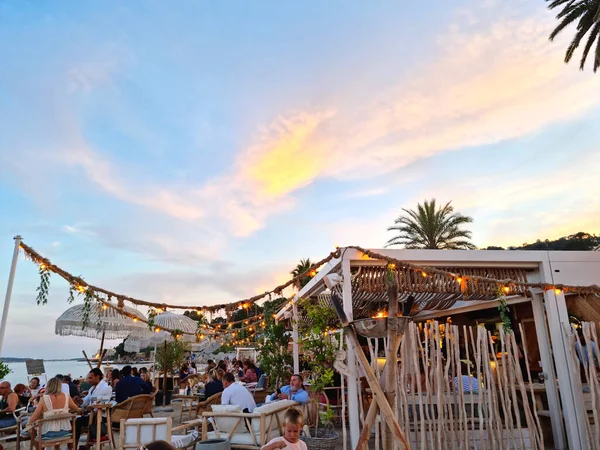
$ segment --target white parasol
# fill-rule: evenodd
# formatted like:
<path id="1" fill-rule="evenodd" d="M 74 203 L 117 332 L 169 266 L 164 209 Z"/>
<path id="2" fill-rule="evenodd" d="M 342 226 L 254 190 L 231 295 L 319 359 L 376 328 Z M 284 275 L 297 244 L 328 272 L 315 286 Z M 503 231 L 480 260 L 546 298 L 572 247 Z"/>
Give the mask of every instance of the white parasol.
<path id="1" fill-rule="evenodd" d="M 119 313 L 116 309 L 98 304 L 91 305 L 86 327 L 84 326 L 85 318 L 85 305 L 81 304 L 72 307 L 62 313 L 56 321 L 55 326 L 55 334 L 66 336 L 80 336 L 101 339 L 100 362 L 102 358 L 102 351 L 104 343 L 104 339 L 122 339 L 126 337 L 135 330 L 144 330 L 147 326 L 141 321 L 135 321 L 131 318 L 125 315 Z M 145 320 L 145 316 L 134 308 L 124 307 L 124 311 L 128 314 Z"/>
<path id="2" fill-rule="evenodd" d="M 197 327 L 197 322 L 186 316 L 173 313 L 167 311 L 157 315 L 154 320 L 154 326 L 161 329 L 166 328 L 173 330 L 177 329 L 189 334 L 183 334 L 183 340 L 191 342 L 195 342 L 195 334 Z M 137 329 L 131 332 L 127 338 L 124 345 L 124 350 L 128 352 L 139 352 L 141 348 L 159 344 L 168 341 L 174 340 L 170 333 L 163 331 L 157 333 L 149 330 L 147 326 L 142 329 Z"/>

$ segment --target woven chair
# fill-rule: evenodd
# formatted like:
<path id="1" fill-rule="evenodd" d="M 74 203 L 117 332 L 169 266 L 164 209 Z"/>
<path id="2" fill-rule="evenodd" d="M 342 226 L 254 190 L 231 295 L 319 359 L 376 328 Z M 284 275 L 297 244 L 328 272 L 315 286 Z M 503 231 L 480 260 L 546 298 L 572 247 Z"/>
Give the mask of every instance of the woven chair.
<path id="1" fill-rule="evenodd" d="M 19 414 L 25 411 L 27 409 L 24 407 L 16 410 L 12 414 L 16 421 L 15 425 L 8 427 L 0 428 L 0 441 L 6 441 L 11 440 L 16 438 L 19 440 L 18 436 L 20 435 L 21 425 Z"/>
<path id="2" fill-rule="evenodd" d="M 50 418 L 37 420 L 34 425 L 35 437 L 31 438 L 30 448 L 40 450 L 47 447 L 59 446 L 65 444 L 70 445 L 74 450 L 76 447 L 76 438 L 75 421 L 78 415 L 72 414 L 60 414 L 62 415 L 57 415 Z M 71 422 L 71 433 L 63 437 L 46 439 L 42 438 L 42 426 L 47 423 L 67 419 Z M 20 443 L 21 439 L 19 439 L 17 443 L 17 449 L 20 449 Z"/>
<path id="3" fill-rule="evenodd" d="M 143 394 L 141 395 L 134 396 L 114 406 L 111 411 L 111 423 L 118 425 L 122 419 L 142 418 L 144 414 L 146 414 L 149 409 L 151 412 L 152 402 L 154 398 L 152 395 Z"/>
<path id="4" fill-rule="evenodd" d="M 221 400 L 222 392 L 213 395 L 204 401 L 197 404 L 196 409 L 196 417 L 201 416 L 203 412 L 211 411 L 211 406 L 220 404 Z"/>
<path id="5" fill-rule="evenodd" d="M 151 394 L 151 400 L 146 407 L 143 414 L 148 414 L 152 417 L 154 417 L 153 414 L 153 405 L 157 391 L 158 390 L 153 390 L 155 391 Z"/>

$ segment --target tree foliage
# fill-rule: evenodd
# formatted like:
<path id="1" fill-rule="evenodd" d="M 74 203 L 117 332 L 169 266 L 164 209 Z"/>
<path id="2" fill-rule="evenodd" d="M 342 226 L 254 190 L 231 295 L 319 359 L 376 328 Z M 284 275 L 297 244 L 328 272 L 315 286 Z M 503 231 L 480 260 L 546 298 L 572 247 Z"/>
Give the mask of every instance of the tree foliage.
<path id="1" fill-rule="evenodd" d="M 188 342 L 179 339 L 171 342 L 167 342 L 157 346 L 156 363 L 157 369 L 162 372 L 171 373 L 176 369 L 182 365 L 185 360 L 185 353 L 189 350 L 190 346 Z"/>
<path id="2" fill-rule="evenodd" d="M 272 316 L 276 312 L 276 306 L 281 304 L 281 299 L 264 303 L 265 330 L 262 335 L 262 342 L 259 346 L 261 367 L 271 378 L 273 385 L 279 387 L 285 379 L 286 380 L 290 373 L 289 368 L 293 362 L 292 356 L 288 349 L 290 338 L 286 332 L 284 323 L 277 324 Z"/>
<path id="3" fill-rule="evenodd" d="M 554 0 L 549 2 L 548 9 L 556 9 L 560 10 L 556 17 L 560 22 L 552 32 L 549 37 L 551 41 L 563 31 L 568 25 L 576 24 L 576 30 L 575 35 L 566 50 L 564 59 L 565 63 L 569 63 L 578 47 L 587 35 L 587 39 L 583 48 L 579 66 L 581 71 L 583 70 L 590 51 L 596 42 L 593 54 L 594 63 L 592 68 L 595 73 L 600 66 L 600 0 Z"/>
<path id="4" fill-rule="evenodd" d="M 425 200 L 423 204 L 417 204 L 417 210 L 403 209 L 404 213 L 396 219 L 393 226 L 389 227 L 387 231 L 393 231 L 399 233 L 387 242 L 386 246 L 401 245 L 410 249 L 475 249 L 476 247 L 470 242 L 471 231 L 460 228 L 464 225 L 472 222 L 473 218 L 455 212 L 450 201 L 440 208 L 436 204 L 436 199 Z"/>
<path id="5" fill-rule="evenodd" d="M 301 275 L 307 271 L 308 271 L 311 265 L 311 262 L 309 258 L 305 259 L 301 259 L 297 265 L 290 273 L 292 277 L 296 277 Z M 307 275 L 299 279 L 295 284 L 298 290 L 302 289 L 310 280 L 311 278 L 308 273 Z"/>
<path id="6" fill-rule="evenodd" d="M 0 361 L 0 380 L 5 378 L 9 373 L 12 373 L 12 371 L 7 364 L 2 361 Z"/>
<path id="7" fill-rule="evenodd" d="M 539 239 L 535 242 L 531 244 L 525 243 L 518 247 L 509 247 L 510 250 L 534 250 L 557 251 L 588 251 L 597 250 L 600 245 L 600 236 L 598 236 L 584 232 L 579 232 L 568 236 L 565 236 L 555 240 L 551 240 L 547 239 L 543 240 Z M 486 250 L 503 250 L 503 247 L 489 246 Z"/>

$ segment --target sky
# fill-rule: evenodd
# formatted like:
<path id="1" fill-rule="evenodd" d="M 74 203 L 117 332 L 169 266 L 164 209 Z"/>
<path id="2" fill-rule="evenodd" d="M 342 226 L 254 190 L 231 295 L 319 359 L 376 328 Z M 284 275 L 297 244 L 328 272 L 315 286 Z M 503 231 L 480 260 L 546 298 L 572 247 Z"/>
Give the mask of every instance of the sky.
<path id="1" fill-rule="evenodd" d="M 58 265 L 96 285 L 150 301 L 207 305 L 245 298 L 285 281 L 300 258 L 321 259 L 337 246 L 352 245 L 381 248 L 392 235 L 386 229 L 402 211 L 430 198 L 452 203 L 457 211 L 473 217 L 473 241 L 478 247 L 515 245 L 579 232 L 600 233 L 600 155 L 600 78 L 562 60 L 572 29 L 552 43 L 547 38 L 556 21 L 543 2 L 485 0 L 439 1 L 434 9 L 421 2 L 272 1 L 248 2 L 226 1 L 46 1 L 0 0 L 0 288 L 7 282 L 15 234 Z M 52 276 L 50 302 L 39 308 L 36 304 L 37 267 L 20 257 L 2 356 L 73 357 L 98 349 L 98 340 L 54 336 L 54 321 L 67 307 L 68 284 Z"/>

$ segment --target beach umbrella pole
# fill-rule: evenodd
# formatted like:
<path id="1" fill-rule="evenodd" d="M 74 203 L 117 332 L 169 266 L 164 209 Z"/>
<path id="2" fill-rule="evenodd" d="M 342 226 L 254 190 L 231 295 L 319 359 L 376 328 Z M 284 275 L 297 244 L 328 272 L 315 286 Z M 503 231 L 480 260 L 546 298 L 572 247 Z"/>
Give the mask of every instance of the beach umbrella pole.
<path id="1" fill-rule="evenodd" d="M 102 362 L 104 355 L 104 349 L 105 333 L 105 329 L 103 329 L 102 333 L 100 350 L 99 353 L 99 359 L 97 364 L 97 368 L 100 368 L 102 364 Z"/>
<path id="2" fill-rule="evenodd" d="M 4 338 L 6 329 L 8 314 L 14 281 L 16 269 L 19 253 L 20 245 L 22 238 L 19 234 L 14 238 L 15 244 L 11 267 L 7 287 L 3 311 L 0 328 L 0 355 L 1 355 Z"/>

